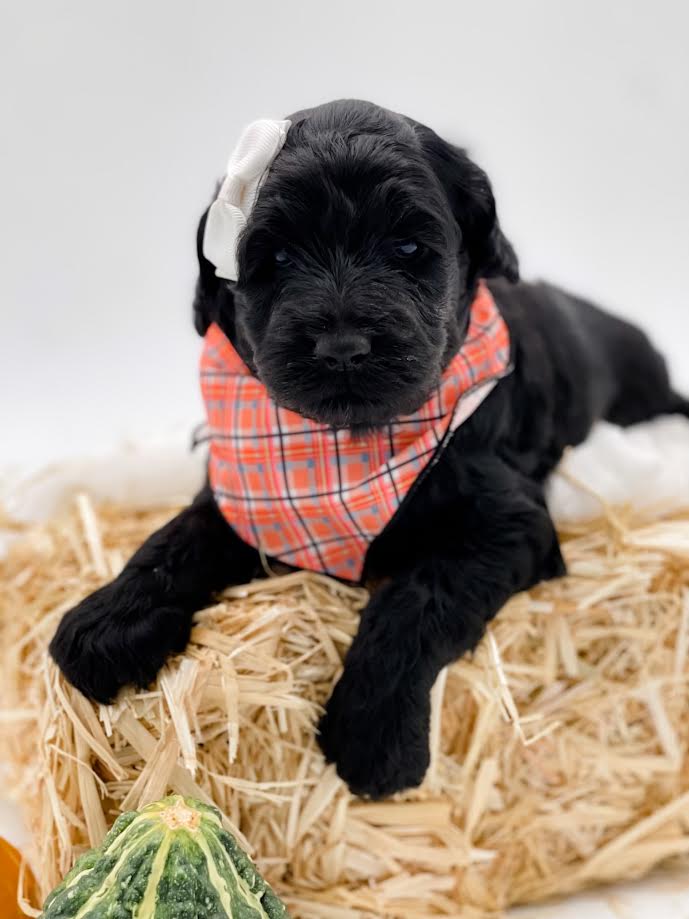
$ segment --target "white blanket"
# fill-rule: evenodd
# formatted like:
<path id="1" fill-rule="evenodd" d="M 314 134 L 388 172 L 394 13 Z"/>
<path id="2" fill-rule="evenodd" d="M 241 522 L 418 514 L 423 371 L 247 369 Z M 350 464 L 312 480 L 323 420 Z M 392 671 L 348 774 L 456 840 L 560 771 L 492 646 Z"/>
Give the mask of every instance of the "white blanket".
<path id="1" fill-rule="evenodd" d="M 567 451 L 558 469 L 551 477 L 547 490 L 548 504 L 556 522 L 587 519 L 600 513 L 604 503 L 610 505 L 630 505 L 653 516 L 689 507 L 689 420 L 679 416 L 667 416 L 625 429 L 604 422 L 598 423 L 585 443 Z"/>
<path id="2" fill-rule="evenodd" d="M 576 521 L 599 515 L 605 505 L 630 505 L 654 515 L 689 506 L 689 420 L 676 416 L 667 416 L 625 430 L 601 421 L 584 444 L 567 452 L 559 468 L 551 477 L 547 490 L 548 504 L 556 522 Z M 20 519 L 36 520 L 46 518 L 77 493 L 85 492 L 97 499 L 113 500 L 134 506 L 150 506 L 161 502 L 189 500 L 203 483 L 205 458 L 203 448 L 190 453 L 187 433 L 182 431 L 177 438 L 163 443 L 149 443 L 125 447 L 111 455 L 65 462 L 28 477 L 17 470 L 6 472 L 0 479 L 0 501 L 5 509 Z"/>

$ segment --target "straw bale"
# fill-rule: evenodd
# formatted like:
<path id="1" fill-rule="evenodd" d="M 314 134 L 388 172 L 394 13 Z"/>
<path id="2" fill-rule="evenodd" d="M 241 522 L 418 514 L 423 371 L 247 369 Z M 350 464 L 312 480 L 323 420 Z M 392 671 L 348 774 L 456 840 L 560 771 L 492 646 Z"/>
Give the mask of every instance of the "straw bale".
<path id="1" fill-rule="evenodd" d="M 174 791 L 218 804 L 232 830 L 299 919 L 464 917 L 497 915 L 504 907 L 582 889 L 600 881 L 641 876 L 659 862 L 689 853 L 689 514 L 649 523 L 618 512 L 561 534 L 570 575 L 515 597 L 496 618 L 478 651 L 444 671 L 433 692 L 432 764 L 423 786 L 384 803 L 356 800 L 323 760 L 314 738 L 314 723 L 337 677 L 367 593 L 313 573 L 293 573 L 230 589 L 197 615 L 188 651 L 172 660 L 148 691 L 125 691 L 112 707 L 92 705 L 64 681 L 46 655 L 46 646 L 63 611 L 118 570 L 128 553 L 175 512 L 170 507 L 138 512 L 115 506 L 95 507 L 82 495 L 67 514 L 26 531 L 0 565 L 0 679 L 2 683 L 0 759 L 10 763 L 9 786 L 23 805 L 34 839 L 30 859 L 44 896 L 85 848 L 97 843 L 118 813 Z"/>

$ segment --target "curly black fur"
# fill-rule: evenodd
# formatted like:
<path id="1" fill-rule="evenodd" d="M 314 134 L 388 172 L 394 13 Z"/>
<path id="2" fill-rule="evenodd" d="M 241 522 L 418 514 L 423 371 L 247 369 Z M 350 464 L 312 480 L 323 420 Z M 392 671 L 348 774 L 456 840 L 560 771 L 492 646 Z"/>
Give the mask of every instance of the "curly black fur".
<path id="1" fill-rule="evenodd" d="M 486 176 L 467 156 L 420 124 L 367 103 L 343 101 L 295 114 L 285 147 L 271 169 L 240 245 L 238 284 L 220 281 L 201 251 L 205 215 L 198 230 L 200 274 L 194 306 L 195 326 L 201 335 L 216 320 L 279 403 L 332 425 L 370 428 L 418 408 L 463 340 L 475 281 L 486 277 L 512 334 L 514 370 L 467 421 L 367 554 L 365 577 L 383 585 L 374 591 L 318 730 L 321 747 L 354 792 L 378 798 L 420 782 L 428 763 L 429 692 L 441 668 L 478 644 L 489 621 L 513 593 L 565 572 L 557 537 L 544 502 L 543 482 L 568 445 L 581 443 L 598 417 L 626 425 L 672 411 L 689 415 L 689 403 L 671 390 L 664 362 L 638 329 L 550 285 L 518 283 L 517 258 L 498 224 L 492 191 Z M 257 551 L 243 543 L 226 523 L 206 487 L 192 506 L 147 541 L 118 577 L 63 617 L 50 651 L 69 679 L 92 698 L 108 702 L 124 683 L 147 684 L 169 654 L 187 643 L 192 614 L 219 589 L 261 573 Z"/>

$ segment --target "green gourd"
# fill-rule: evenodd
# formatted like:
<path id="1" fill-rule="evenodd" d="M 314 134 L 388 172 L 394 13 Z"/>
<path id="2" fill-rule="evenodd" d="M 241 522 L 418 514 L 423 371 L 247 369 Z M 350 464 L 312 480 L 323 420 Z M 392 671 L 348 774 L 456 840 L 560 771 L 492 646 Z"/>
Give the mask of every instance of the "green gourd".
<path id="1" fill-rule="evenodd" d="M 193 799 L 172 795 L 137 811 L 125 813 L 118 818 L 100 846 L 82 855 L 62 882 L 46 899 L 41 919 L 289 919 L 287 910 L 231 835 L 222 827 L 220 811 Z"/>

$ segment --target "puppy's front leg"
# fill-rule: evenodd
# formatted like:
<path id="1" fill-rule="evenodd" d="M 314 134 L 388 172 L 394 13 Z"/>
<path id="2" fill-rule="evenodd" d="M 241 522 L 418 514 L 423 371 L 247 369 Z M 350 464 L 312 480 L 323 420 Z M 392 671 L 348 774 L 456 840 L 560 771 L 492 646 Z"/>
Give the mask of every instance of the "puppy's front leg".
<path id="1" fill-rule="evenodd" d="M 434 548 L 405 574 L 399 575 L 375 593 L 362 615 L 360 627 L 345 660 L 344 671 L 328 703 L 319 727 L 321 748 L 354 793 L 379 798 L 421 783 L 429 762 L 430 689 L 442 668 L 479 644 L 487 623 L 514 593 L 542 579 L 565 573 L 556 534 L 538 486 L 497 459 L 486 463 L 478 461 L 470 479 L 476 491 L 446 510 L 456 514 L 457 541 Z"/>
<path id="2" fill-rule="evenodd" d="M 69 681 L 87 696 L 102 703 L 110 702 L 122 686 L 129 683 L 144 686 L 151 682 L 170 654 L 183 649 L 188 641 L 193 613 L 207 603 L 214 592 L 230 584 L 249 580 L 260 568 L 258 553 L 242 541 L 229 526 L 220 512 L 209 488 L 205 487 L 190 506 L 148 539 L 134 555 L 116 579 L 91 594 L 63 617 L 50 645 L 50 653 Z"/>

